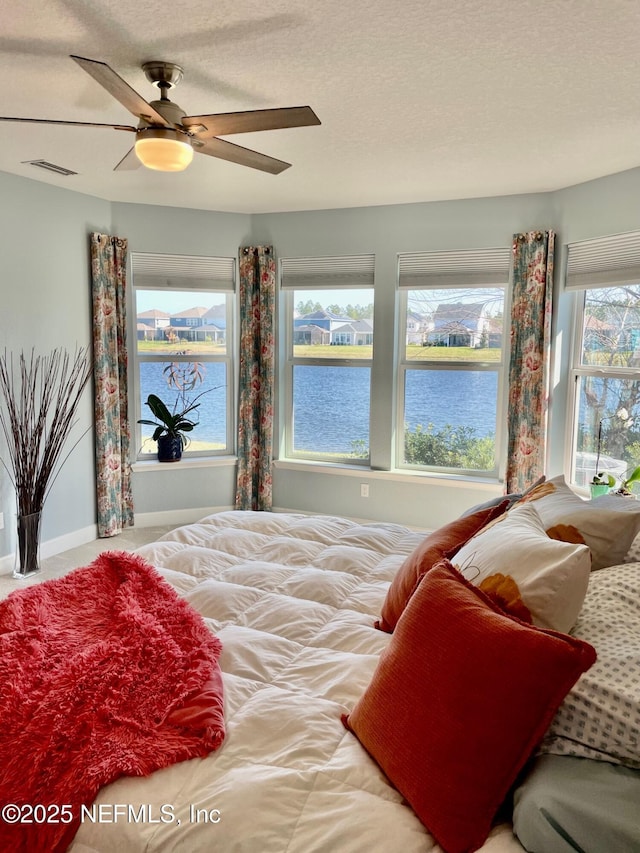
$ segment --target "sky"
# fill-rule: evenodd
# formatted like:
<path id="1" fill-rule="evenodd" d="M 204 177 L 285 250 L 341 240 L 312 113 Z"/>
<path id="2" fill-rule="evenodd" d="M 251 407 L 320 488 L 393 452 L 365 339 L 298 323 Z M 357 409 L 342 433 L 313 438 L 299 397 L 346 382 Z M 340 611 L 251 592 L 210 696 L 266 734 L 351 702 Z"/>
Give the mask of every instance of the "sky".
<path id="1" fill-rule="evenodd" d="M 203 306 L 209 308 L 215 305 L 222 304 L 224 300 L 222 294 L 211 294 L 201 291 L 175 291 L 169 292 L 157 290 L 140 290 L 136 290 L 136 313 L 141 313 L 152 309 L 156 309 L 172 313 L 176 313 L 197 306 Z"/>
<path id="2" fill-rule="evenodd" d="M 309 290 L 305 289 L 294 290 L 294 305 L 301 301 L 306 302 L 310 300 L 319 303 L 324 307 L 331 304 L 337 304 L 343 306 L 350 305 L 366 305 L 374 302 L 374 292 L 372 288 L 350 289 L 336 288 L 320 290 Z"/>
<path id="3" fill-rule="evenodd" d="M 224 298 L 219 294 L 211 294 L 201 291 L 177 291 L 147 290 L 137 289 L 136 294 L 137 304 L 135 313 L 141 313 L 155 308 L 172 314 L 197 306 L 211 307 L 222 303 Z M 336 288 L 329 290 L 301 290 L 295 291 L 295 302 L 310 299 L 315 302 L 319 302 L 324 306 L 331 304 L 338 304 L 342 305 L 355 304 L 365 305 L 373 301 L 373 289 L 344 289 Z"/>
<path id="4" fill-rule="evenodd" d="M 153 309 L 174 313 L 198 306 L 211 307 L 223 303 L 222 294 L 212 294 L 202 291 L 185 291 L 144 290 L 140 289 L 136 291 L 137 304 L 135 313 L 141 313 Z M 374 301 L 374 290 L 369 288 L 354 289 L 332 288 L 321 290 L 311 290 L 303 289 L 295 290 L 294 303 L 310 300 L 319 303 L 324 307 L 333 304 L 344 306 L 351 305 L 366 305 Z M 489 305 L 490 313 L 497 308 L 502 308 L 503 290 L 483 289 L 472 288 L 464 296 L 461 290 L 433 291 L 429 302 L 410 299 L 414 292 L 410 292 L 409 309 L 416 311 L 433 311 L 439 302 L 458 301 L 480 301 L 484 298 L 498 297 L 494 305 Z"/>

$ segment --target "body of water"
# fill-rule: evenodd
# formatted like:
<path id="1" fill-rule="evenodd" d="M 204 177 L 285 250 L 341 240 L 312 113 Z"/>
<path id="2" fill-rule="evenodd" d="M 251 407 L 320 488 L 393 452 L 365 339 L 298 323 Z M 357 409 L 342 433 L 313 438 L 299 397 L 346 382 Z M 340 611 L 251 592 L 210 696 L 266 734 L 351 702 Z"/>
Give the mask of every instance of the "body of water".
<path id="1" fill-rule="evenodd" d="M 333 453 L 352 453 L 354 442 L 367 441 L 370 413 L 370 369 L 366 367 L 340 367 L 296 365 L 294 369 L 294 450 Z M 464 371 L 428 371 L 408 370 L 406 376 L 405 401 L 405 422 L 413 430 L 418 423 L 425 427 L 431 422 L 437 430 L 447 425 L 472 427 L 477 437 L 495 435 L 496 425 L 497 376 L 496 372 Z"/>
<path id="2" fill-rule="evenodd" d="M 294 450 L 339 454 L 353 454 L 355 443 L 364 442 L 363 447 L 367 449 L 370 412 L 370 368 L 296 365 L 294 369 Z M 495 434 L 496 419 L 497 376 L 496 372 L 464 371 L 427 371 L 409 370 L 406 374 L 406 422 L 411 429 L 432 423 L 437 431 L 447 425 L 472 427 L 477 438 Z M 209 388 L 215 389 L 203 397 L 198 411 L 199 423 L 192 436 L 196 441 L 218 445 L 226 445 L 226 369 L 224 364 L 214 363 L 207 365 L 204 383 L 188 396 Z M 156 394 L 170 406 L 177 397 L 175 390 L 168 387 L 163 371 L 164 363 L 140 363 L 142 416 L 151 419 L 151 413 L 144 403 L 150 393 Z M 153 428 L 143 426 L 143 437 L 152 435 Z"/>
<path id="3" fill-rule="evenodd" d="M 195 440 L 220 447 L 227 444 L 226 429 L 227 392 L 226 369 L 225 363 L 207 363 L 204 382 L 191 392 L 187 392 L 187 397 L 191 399 L 200 392 L 210 389 L 200 400 L 200 406 L 195 412 L 187 416 L 193 420 L 199 419 L 198 425 L 189 436 Z M 168 386 L 163 370 L 167 363 L 149 362 L 140 362 L 141 417 L 153 420 L 152 414 L 145 402 L 149 394 L 156 394 L 173 412 L 173 404 L 178 396 L 177 390 Z M 143 440 L 153 434 L 153 427 L 141 425 Z M 142 448 L 146 452 L 155 452 L 155 445 Z"/>

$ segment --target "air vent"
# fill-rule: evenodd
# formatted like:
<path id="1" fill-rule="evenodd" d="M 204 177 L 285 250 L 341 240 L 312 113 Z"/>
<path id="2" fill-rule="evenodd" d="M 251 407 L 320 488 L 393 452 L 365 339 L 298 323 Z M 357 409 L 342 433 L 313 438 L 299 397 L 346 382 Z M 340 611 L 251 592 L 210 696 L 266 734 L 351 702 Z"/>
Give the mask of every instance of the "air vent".
<path id="1" fill-rule="evenodd" d="M 66 168 L 49 162 L 45 160 L 34 160 L 32 161 L 22 161 L 23 163 L 35 166 L 60 175 L 66 176 L 79 174 L 78 173 Z"/>

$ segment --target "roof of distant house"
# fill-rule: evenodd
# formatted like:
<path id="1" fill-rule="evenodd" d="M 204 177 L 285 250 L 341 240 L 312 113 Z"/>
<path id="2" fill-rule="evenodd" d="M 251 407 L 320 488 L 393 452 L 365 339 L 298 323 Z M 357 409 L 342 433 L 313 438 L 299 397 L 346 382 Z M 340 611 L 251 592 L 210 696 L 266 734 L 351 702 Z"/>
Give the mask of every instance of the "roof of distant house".
<path id="1" fill-rule="evenodd" d="M 468 327 L 455 320 L 450 322 L 439 325 L 434 331 L 434 334 L 464 334 L 468 335 L 472 332 Z"/>
<path id="2" fill-rule="evenodd" d="M 203 316 L 206 318 L 226 318 L 227 305 L 223 303 L 210 307 Z"/>
<path id="3" fill-rule="evenodd" d="M 201 306 L 196 306 L 180 312 L 172 313 L 170 316 L 173 318 L 200 318 L 207 313 L 209 309 L 205 307 Z"/>
<path id="4" fill-rule="evenodd" d="M 585 329 L 596 331 L 609 331 L 618 327 L 616 324 L 609 321 L 602 320 L 592 315 L 588 315 L 585 320 Z"/>
<path id="5" fill-rule="evenodd" d="M 169 313 L 162 311 L 158 309 L 151 309 L 146 311 L 138 313 L 137 316 L 138 318 L 159 319 L 157 318 L 167 319 L 171 316 Z"/>
<path id="6" fill-rule="evenodd" d="M 321 327 L 316 324 L 310 323 L 296 326 L 295 329 L 296 332 L 305 331 L 318 331 L 324 334 L 328 334 L 328 331 L 322 327 Z"/>
<path id="7" fill-rule="evenodd" d="M 364 320 L 351 320 L 342 325 L 335 328 L 334 331 L 340 331 L 350 327 L 353 331 L 369 333 L 373 331 L 373 324 L 372 320 Z"/>
<path id="8" fill-rule="evenodd" d="M 462 321 L 472 319 L 476 319 L 480 317 L 487 302 L 473 303 L 463 303 L 459 302 L 454 304 L 444 303 L 440 303 L 437 307 L 434 318 L 440 322 L 444 319 Z"/>

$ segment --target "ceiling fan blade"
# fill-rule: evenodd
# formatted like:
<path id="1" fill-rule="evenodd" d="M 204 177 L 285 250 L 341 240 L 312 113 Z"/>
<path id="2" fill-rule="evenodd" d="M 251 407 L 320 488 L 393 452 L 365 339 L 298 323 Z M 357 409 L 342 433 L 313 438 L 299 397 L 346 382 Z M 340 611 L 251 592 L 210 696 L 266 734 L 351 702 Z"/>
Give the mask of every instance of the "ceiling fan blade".
<path id="1" fill-rule="evenodd" d="M 312 109 L 307 105 L 297 107 L 269 109 L 183 117 L 182 122 L 183 126 L 190 128 L 202 139 L 231 134 L 315 125 L 319 125 L 320 121 Z M 205 130 L 196 130 L 200 124 Z"/>
<path id="2" fill-rule="evenodd" d="M 114 171 L 123 171 L 136 169 L 142 166 L 142 164 L 135 153 L 135 147 L 134 145 L 114 168 Z"/>
<path id="3" fill-rule="evenodd" d="M 213 138 L 199 145 L 194 141 L 194 151 L 201 153 L 273 174 L 278 174 L 291 166 L 291 164 L 217 138 Z"/>
<path id="4" fill-rule="evenodd" d="M 22 122 L 64 126 L 96 127 L 113 129 L 117 130 L 137 132 L 136 128 L 130 126 L 102 123 L 70 121 L 12 117 L 0 117 L 0 121 Z"/>
<path id="5" fill-rule="evenodd" d="M 136 117 L 144 119 L 152 124 L 167 127 L 174 127 L 167 120 L 146 101 L 115 72 L 106 63 L 77 56 L 71 54 L 71 58 L 111 94 L 117 100 Z"/>

